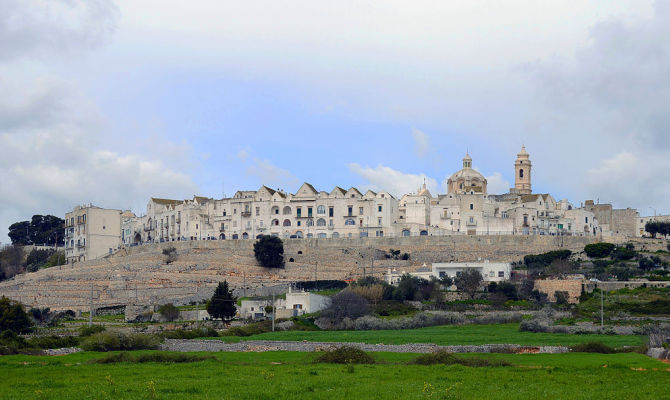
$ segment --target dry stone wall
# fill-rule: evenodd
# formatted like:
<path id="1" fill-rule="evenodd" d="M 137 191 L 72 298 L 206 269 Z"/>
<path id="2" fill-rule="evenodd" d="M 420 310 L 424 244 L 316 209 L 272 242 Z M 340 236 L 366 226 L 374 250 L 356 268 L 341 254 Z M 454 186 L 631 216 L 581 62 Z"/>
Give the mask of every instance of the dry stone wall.
<path id="1" fill-rule="evenodd" d="M 583 250 L 584 245 L 593 242 L 593 238 L 581 237 L 522 236 L 455 236 L 435 237 L 418 237 L 346 239 L 294 239 L 285 241 L 286 269 L 270 270 L 258 266 L 254 257 L 252 240 L 225 241 L 189 241 L 140 246 L 122 250 L 106 258 L 50 268 L 18 276 L 13 279 L 0 283 L 0 294 L 19 301 L 28 306 L 50 307 L 55 310 L 87 310 L 90 306 L 90 289 L 92 285 L 94 307 L 134 304 L 159 304 L 169 302 L 181 304 L 211 296 L 216 285 L 226 279 L 239 296 L 244 282 L 248 288 L 262 292 L 269 287 L 297 281 L 319 279 L 355 279 L 365 274 L 380 277 L 390 267 L 412 271 L 424 263 L 485 260 L 514 262 L 521 260 L 526 254 L 535 254 L 558 249 Z M 383 259 L 380 255 L 394 249 L 412 255 L 409 261 Z M 165 265 L 161 249 L 174 245 L 178 254 L 177 261 Z"/>

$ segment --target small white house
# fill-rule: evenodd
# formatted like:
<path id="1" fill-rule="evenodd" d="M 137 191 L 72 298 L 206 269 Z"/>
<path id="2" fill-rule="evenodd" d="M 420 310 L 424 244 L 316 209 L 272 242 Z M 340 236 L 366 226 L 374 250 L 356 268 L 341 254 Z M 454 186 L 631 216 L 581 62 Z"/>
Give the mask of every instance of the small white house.
<path id="1" fill-rule="evenodd" d="M 298 292 L 293 292 L 289 287 L 289 292 L 285 294 L 286 299 L 276 298 L 274 304 L 276 308 L 276 314 L 277 318 L 288 318 L 295 316 L 317 312 L 326 308 L 330 305 L 330 297 L 319 295 L 304 291 Z M 271 297 L 258 298 L 242 300 L 239 312 L 240 318 L 261 319 L 269 318 L 271 313 L 266 313 L 265 308 L 272 305 Z"/>
<path id="2" fill-rule="evenodd" d="M 454 278 L 467 269 L 477 269 L 482 275 L 484 282 L 499 282 L 511 279 L 511 263 L 491 262 L 486 260 L 482 262 L 446 263 L 433 263 L 431 269 L 425 264 L 416 271 L 408 274 L 423 279 L 429 280 L 433 277 L 440 279 L 446 276 Z M 406 272 L 399 272 L 389 269 L 386 275 L 386 281 L 390 284 L 395 285 Z"/>

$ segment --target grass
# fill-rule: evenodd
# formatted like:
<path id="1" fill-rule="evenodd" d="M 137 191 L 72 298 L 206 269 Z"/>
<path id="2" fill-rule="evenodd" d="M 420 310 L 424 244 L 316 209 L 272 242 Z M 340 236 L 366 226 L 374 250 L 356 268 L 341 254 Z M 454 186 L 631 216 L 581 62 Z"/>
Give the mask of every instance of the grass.
<path id="1" fill-rule="evenodd" d="M 601 342 L 612 347 L 635 346 L 645 344 L 647 336 L 635 335 L 610 335 L 588 334 L 578 335 L 545 333 L 519 332 L 519 323 L 512 324 L 441 326 L 404 330 L 354 331 L 292 331 L 270 332 L 244 337 L 224 337 L 216 339 L 232 342 L 242 340 L 312 341 L 323 342 L 352 342 L 394 344 L 419 343 L 433 343 L 439 345 L 511 344 L 537 346 L 541 345 L 568 346 L 588 342 Z"/>
<path id="2" fill-rule="evenodd" d="M 282 352 L 262 353 L 215 353 L 213 359 L 184 364 L 164 362 L 89 364 L 89 360 L 102 357 L 99 353 L 81 353 L 58 357 L 22 356 L 0 357 L 0 397 L 10 399 L 154 399 L 287 399 L 304 398 L 327 399 L 402 399 L 449 398 L 474 399 L 564 398 L 577 399 L 606 398 L 647 399 L 668 399 L 670 389 L 668 365 L 639 354 L 588 354 L 584 353 L 515 355 L 511 354 L 465 354 L 458 358 L 486 358 L 498 364 L 509 363 L 513 366 L 473 367 L 458 365 L 407 365 L 417 354 L 372 353 L 378 363 L 369 365 L 342 365 L 313 362 L 317 354 Z M 157 352 L 132 352 L 142 355 Z"/>

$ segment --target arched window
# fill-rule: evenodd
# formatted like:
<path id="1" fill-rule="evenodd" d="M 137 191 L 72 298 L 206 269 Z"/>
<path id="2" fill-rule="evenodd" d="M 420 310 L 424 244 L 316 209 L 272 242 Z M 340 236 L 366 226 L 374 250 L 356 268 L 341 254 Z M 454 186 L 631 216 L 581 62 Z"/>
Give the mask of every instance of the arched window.
<path id="1" fill-rule="evenodd" d="M 317 208 L 317 214 L 324 214 L 326 213 L 326 209 L 325 206 L 321 205 L 320 204 Z"/>
<path id="2" fill-rule="evenodd" d="M 239 238 L 238 235 L 239 234 L 233 234 L 232 238 L 233 240 L 237 240 Z"/>
<path id="3" fill-rule="evenodd" d="M 405 229 L 405 230 L 402 231 L 402 236 L 408 237 L 409 235 L 410 237 L 410 230 Z"/>
<path id="4" fill-rule="evenodd" d="M 326 220 L 322 218 L 319 218 L 317 221 L 317 226 L 326 226 Z"/>
<path id="5" fill-rule="evenodd" d="M 519 177 L 522 178 L 524 177 L 524 171 L 525 170 L 521 169 L 519 171 Z"/>
<path id="6" fill-rule="evenodd" d="M 271 210 L 271 214 L 275 215 L 279 214 L 279 207 L 275 206 L 273 206 Z"/>
<path id="7" fill-rule="evenodd" d="M 332 238 L 339 238 L 340 236 L 338 232 L 333 232 L 332 234 Z"/>
<path id="8" fill-rule="evenodd" d="M 307 236 L 307 238 L 313 238 L 313 234 L 312 233 L 308 233 Z"/>
<path id="9" fill-rule="evenodd" d="M 221 234 L 219 238 L 221 239 L 219 240 L 224 240 L 226 239 L 225 234 Z"/>
<path id="10" fill-rule="evenodd" d="M 313 219 L 308 219 L 306 223 L 307 226 L 313 226 L 314 224 L 314 223 Z"/>
<path id="11" fill-rule="evenodd" d="M 247 232 L 244 232 L 242 235 L 242 239 L 249 239 L 249 236 Z"/>
<path id="12" fill-rule="evenodd" d="M 271 223 L 272 226 L 279 226 L 279 222 L 278 219 L 273 219 Z"/>
<path id="13" fill-rule="evenodd" d="M 290 215 L 291 213 L 291 207 L 287 206 L 283 208 L 283 214 L 286 215 Z"/>
<path id="14" fill-rule="evenodd" d="M 345 225 L 355 225 L 355 221 L 352 219 L 349 219 L 345 220 Z"/>
<path id="15" fill-rule="evenodd" d="M 304 236 L 303 237 L 303 232 L 301 231 L 297 231 L 296 233 L 296 237 L 299 238 L 303 238 Z M 298 253 L 301 254 L 301 252 Z"/>
<path id="16" fill-rule="evenodd" d="M 421 231 L 420 232 L 420 236 L 426 236 L 428 235 L 428 231 L 424 230 L 423 230 Z"/>
<path id="17" fill-rule="evenodd" d="M 318 236 L 318 238 L 325 238 L 327 237 L 326 233 L 319 233 Z"/>
<path id="18" fill-rule="evenodd" d="M 283 226 L 286 227 L 292 226 L 291 225 L 291 221 L 289 219 L 285 219 L 283 222 Z"/>

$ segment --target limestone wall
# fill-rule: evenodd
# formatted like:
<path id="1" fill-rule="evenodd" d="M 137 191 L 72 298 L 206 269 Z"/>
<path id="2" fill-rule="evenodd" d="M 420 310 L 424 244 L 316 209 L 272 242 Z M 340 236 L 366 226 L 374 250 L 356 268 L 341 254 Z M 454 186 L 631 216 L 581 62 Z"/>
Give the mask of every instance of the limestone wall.
<path id="1" fill-rule="evenodd" d="M 297 239 L 285 241 L 286 268 L 281 270 L 269 270 L 258 266 L 253 255 L 253 240 L 223 241 L 188 241 L 157 244 L 124 249 L 106 258 L 50 268 L 18 276 L 13 279 L 0 283 L 0 293 L 30 306 L 49 307 L 53 309 L 87 310 L 90 305 L 90 286 L 94 288 L 94 307 L 132 304 L 158 304 L 172 302 L 178 305 L 209 297 L 217 284 L 225 279 L 239 295 L 243 284 L 261 293 L 267 287 L 305 280 L 324 279 L 355 279 L 365 274 L 379 277 L 390 267 L 410 270 L 425 263 L 459 261 L 471 261 L 488 259 L 492 261 L 519 261 L 527 254 L 534 254 L 562 248 L 578 251 L 595 239 L 587 237 L 518 236 L 467 236 L 435 237 L 414 237 L 350 239 Z M 392 248 L 411 255 L 410 261 L 385 260 L 382 255 Z M 173 264 L 164 264 L 162 248 L 174 245 L 179 256 Z"/>
<path id="2" fill-rule="evenodd" d="M 569 303 L 578 303 L 582 287 L 582 280 L 570 280 L 549 279 L 545 280 L 536 280 L 534 287 L 537 290 L 548 295 L 548 300 L 552 302 L 556 301 L 555 294 L 556 291 L 564 291 L 568 293 L 568 299 Z"/>

